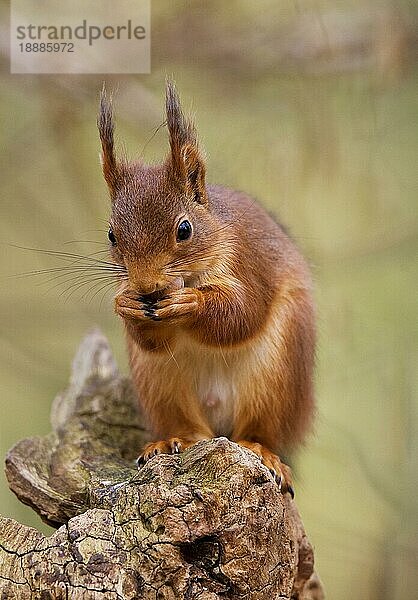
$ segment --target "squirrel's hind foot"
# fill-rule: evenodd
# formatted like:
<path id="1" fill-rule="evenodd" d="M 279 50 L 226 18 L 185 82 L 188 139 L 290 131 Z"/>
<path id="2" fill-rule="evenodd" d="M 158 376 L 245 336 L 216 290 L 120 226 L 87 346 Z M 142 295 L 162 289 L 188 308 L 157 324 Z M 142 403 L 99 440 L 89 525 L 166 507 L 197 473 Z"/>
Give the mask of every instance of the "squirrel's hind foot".
<path id="1" fill-rule="evenodd" d="M 165 440 L 151 442 L 146 445 L 136 461 L 138 468 L 140 468 L 151 458 L 160 454 L 179 454 L 194 444 L 196 440 L 191 441 L 176 437 Z"/>
<path id="2" fill-rule="evenodd" d="M 284 494 L 289 493 L 293 500 L 294 497 L 294 491 L 292 481 L 291 471 L 289 467 L 282 462 L 279 457 L 262 445 L 261 444 L 244 440 L 236 442 L 241 446 L 254 452 L 260 459 L 263 465 L 268 468 L 273 478 L 279 487 L 280 491 Z"/>

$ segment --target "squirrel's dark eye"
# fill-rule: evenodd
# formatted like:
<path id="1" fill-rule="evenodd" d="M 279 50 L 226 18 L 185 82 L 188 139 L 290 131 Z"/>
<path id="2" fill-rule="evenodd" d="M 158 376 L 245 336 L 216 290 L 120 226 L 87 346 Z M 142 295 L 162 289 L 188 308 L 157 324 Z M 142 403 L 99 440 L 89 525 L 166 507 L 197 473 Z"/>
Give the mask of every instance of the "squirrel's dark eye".
<path id="1" fill-rule="evenodd" d="M 108 234 L 108 238 L 112 245 L 115 246 L 117 245 L 116 237 L 115 236 L 112 229 L 110 228 L 109 227 Z"/>
<path id="2" fill-rule="evenodd" d="M 187 220 L 183 220 L 179 225 L 177 231 L 177 239 L 178 241 L 182 241 L 186 240 L 190 238 L 192 233 L 192 227 L 191 223 Z"/>

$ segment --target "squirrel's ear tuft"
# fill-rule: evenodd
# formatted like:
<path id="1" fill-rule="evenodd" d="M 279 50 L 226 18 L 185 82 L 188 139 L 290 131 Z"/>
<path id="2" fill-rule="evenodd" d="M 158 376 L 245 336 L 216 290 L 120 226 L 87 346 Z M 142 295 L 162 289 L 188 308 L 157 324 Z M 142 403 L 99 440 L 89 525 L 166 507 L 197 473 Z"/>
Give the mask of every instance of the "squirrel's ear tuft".
<path id="1" fill-rule="evenodd" d="M 170 161 L 174 176 L 182 184 L 186 187 L 186 191 L 191 192 L 195 200 L 201 203 L 206 202 L 205 181 L 205 165 L 198 148 L 197 137 L 195 128 L 191 120 L 185 117 L 181 107 L 179 97 L 175 85 L 172 81 L 167 80 L 166 85 L 166 115 L 171 153 Z"/>
<path id="2" fill-rule="evenodd" d="M 176 157 L 180 154 L 180 149 L 185 145 L 189 143 L 197 144 L 196 133 L 193 123 L 185 117 L 180 104 L 180 100 L 174 82 L 166 80 L 166 115 L 169 134 L 170 145 L 172 152 Z"/>
<path id="3" fill-rule="evenodd" d="M 97 121 L 102 148 L 101 161 L 104 177 L 110 191 L 112 197 L 114 196 L 118 186 L 118 182 L 120 178 L 120 172 L 114 151 L 114 128 L 112 106 L 111 98 L 108 98 L 104 84 L 100 96 L 99 114 Z"/>

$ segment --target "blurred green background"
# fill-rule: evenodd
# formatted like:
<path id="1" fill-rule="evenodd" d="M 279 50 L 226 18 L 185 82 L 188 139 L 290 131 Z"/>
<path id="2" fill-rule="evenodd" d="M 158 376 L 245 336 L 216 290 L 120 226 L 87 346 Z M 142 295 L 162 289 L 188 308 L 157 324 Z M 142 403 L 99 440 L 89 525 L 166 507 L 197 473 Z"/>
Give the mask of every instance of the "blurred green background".
<path id="1" fill-rule="evenodd" d="M 17 248 L 13 245 L 67 252 L 92 253 L 106 248 L 108 197 L 100 172 L 95 121 L 98 95 L 103 79 L 115 90 L 118 134 L 129 156 L 158 162 L 168 149 L 165 128 L 153 134 L 162 121 L 165 74 L 175 77 L 186 108 L 194 112 L 208 159 L 208 180 L 250 191 L 286 224 L 312 265 L 318 310 L 317 418 L 315 435 L 296 460 L 296 498 L 316 554 L 316 562 L 330 599 L 405 600 L 415 598 L 418 563 L 418 404 L 414 398 L 417 387 L 417 315 L 414 288 L 417 280 L 418 6 L 412 2 L 362 2 L 239 0 L 192 1 L 153 1 L 152 74 L 134 76 L 9 76 L 6 44 L 2 46 L 0 102 L 2 156 L 0 346 L 0 449 L 2 457 L 19 438 L 48 433 L 50 404 L 55 394 L 66 386 L 71 359 L 82 336 L 95 324 L 107 334 L 122 369 L 127 370 L 121 325 L 112 311 L 111 298 L 86 286 L 76 289 L 47 277 L 13 277 L 19 273 L 62 266 L 54 256 Z M 0 485 L 0 513 L 48 532 L 36 516 L 13 497 L 2 474 Z M 3 33 L 7 27 L 7 11 L 3 4 Z"/>

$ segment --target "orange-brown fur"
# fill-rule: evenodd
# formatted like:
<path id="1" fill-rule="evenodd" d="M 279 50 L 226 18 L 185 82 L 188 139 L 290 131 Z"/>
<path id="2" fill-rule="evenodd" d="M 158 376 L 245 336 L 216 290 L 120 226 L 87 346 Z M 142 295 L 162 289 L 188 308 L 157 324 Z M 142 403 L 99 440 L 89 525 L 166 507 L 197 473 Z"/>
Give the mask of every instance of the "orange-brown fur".
<path id="1" fill-rule="evenodd" d="M 112 253 L 114 261 L 126 267 L 127 277 L 115 299 L 115 310 L 123 318 L 126 328 L 132 375 L 142 405 L 156 440 L 142 451 L 145 459 L 158 452 L 176 452 L 201 439 L 223 434 L 255 451 L 271 470 L 281 474 L 290 489 L 289 474 L 274 453 L 289 452 L 303 440 L 311 424 L 314 404 L 312 386 L 314 346 L 314 315 L 309 271 L 297 248 L 280 226 L 248 194 L 205 184 L 205 165 L 198 147 L 194 127 L 183 115 L 174 86 L 168 82 L 166 106 L 171 154 L 161 166 L 148 166 L 139 162 L 124 163 L 115 159 L 113 147 L 113 126 L 110 103 L 102 96 L 99 126 L 101 136 L 103 170 L 112 198 L 111 226 L 117 241 Z M 185 218 L 193 224 L 193 236 L 187 241 L 175 241 L 177 223 Z"/>

